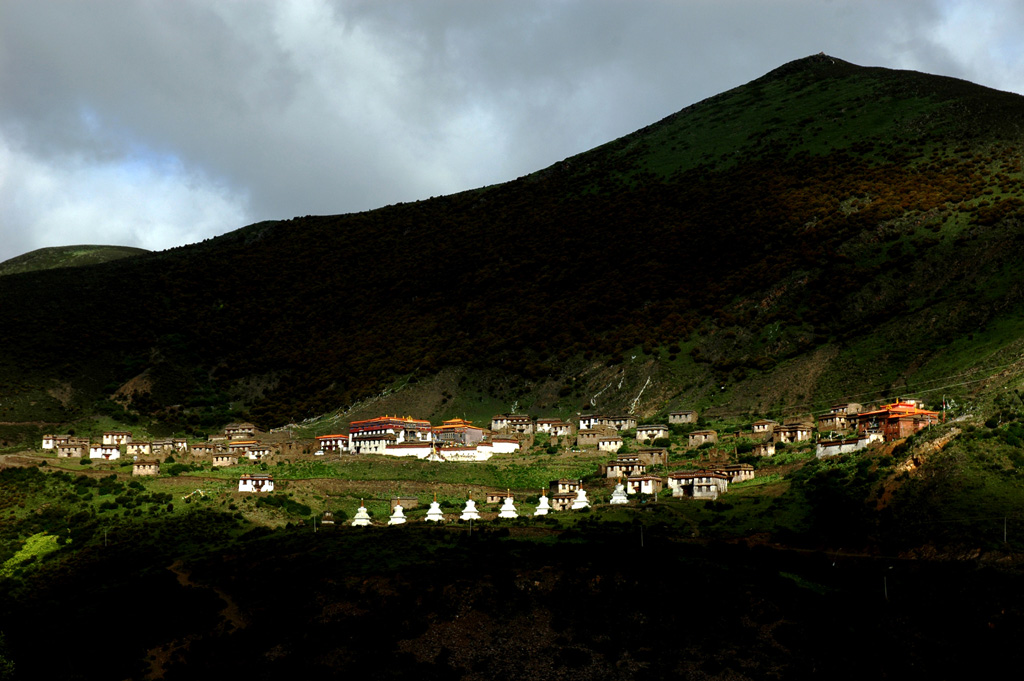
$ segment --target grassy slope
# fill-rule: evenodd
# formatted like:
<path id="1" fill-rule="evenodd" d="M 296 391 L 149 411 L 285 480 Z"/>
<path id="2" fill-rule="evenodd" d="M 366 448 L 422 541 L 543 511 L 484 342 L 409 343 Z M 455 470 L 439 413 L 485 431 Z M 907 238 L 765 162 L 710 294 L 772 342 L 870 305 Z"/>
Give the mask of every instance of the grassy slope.
<path id="1" fill-rule="evenodd" d="M 132 256 L 145 254 L 150 251 L 139 248 L 116 246 L 79 245 L 75 246 L 51 247 L 35 250 L 0 263 L 0 276 L 35 271 L 100 264 Z"/>

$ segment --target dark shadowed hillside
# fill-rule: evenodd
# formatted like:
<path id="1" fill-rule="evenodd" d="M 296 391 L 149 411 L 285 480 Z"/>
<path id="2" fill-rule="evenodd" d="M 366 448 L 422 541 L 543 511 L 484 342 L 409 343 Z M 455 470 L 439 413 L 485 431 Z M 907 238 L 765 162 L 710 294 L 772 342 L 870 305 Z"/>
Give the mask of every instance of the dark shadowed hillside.
<path id="1" fill-rule="evenodd" d="M 400 386 L 416 386 L 448 367 L 464 376 L 443 409 L 486 409 L 518 400 L 538 408 L 574 413 L 601 390 L 600 408 L 622 408 L 637 396 L 637 411 L 648 414 L 684 403 L 743 412 L 812 406 L 855 393 L 875 397 L 939 385 L 947 376 L 988 369 L 1019 350 L 1024 246 L 1021 142 L 1024 99 L 954 79 L 853 65 L 819 54 L 784 66 L 751 83 L 700 102 L 638 132 L 509 183 L 369 212 L 255 224 L 204 243 L 85 268 L 24 273 L 0 277 L 0 422 L 55 422 L 98 411 L 126 419 L 154 416 L 172 428 L 203 429 L 242 411 L 268 425 L 300 419 Z"/>

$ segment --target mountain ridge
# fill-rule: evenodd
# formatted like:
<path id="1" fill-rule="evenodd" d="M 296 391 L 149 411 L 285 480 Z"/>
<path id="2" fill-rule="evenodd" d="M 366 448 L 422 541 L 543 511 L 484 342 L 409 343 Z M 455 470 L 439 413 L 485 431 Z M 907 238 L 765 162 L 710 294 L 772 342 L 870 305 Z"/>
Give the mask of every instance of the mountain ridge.
<path id="1" fill-rule="evenodd" d="M 239 413 L 272 424 L 293 422 L 361 401 L 391 386 L 422 384 L 445 368 L 459 370 L 461 383 L 430 417 L 485 413 L 516 401 L 565 415 L 579 411 L 610 381 L 621 387 L 603 392 L 601 408 L 625 408 L 653 375 L 639 413 L 652 414 L 681 405 L 764 413 L 862 391 L 863 384 L 883 385 L 879 397 L 964 367 L 971 353 L 952 340 L 988 334 L 1003 353 L 1016 343 L 1022 285 L 1012 266 L 1021 255 L 1022 167 L 1008 140 L 1020 132 L 1005 112 L 1024 112 L 1022 97 L 943 77 L 855 65 L 819 54 L 786 64 L 749 83 L 701 101 L 638 131 L 508 183 L 358 213 L 261 222 L 204 242 L 76 273 L 46 272 L 0 280 L 11 323 L 0 331 L 0 374 L 10 381 L 0 421 L 72 419 L 96 410 L 162 420 L 174 429 L 197 429 Z M 120 388 L 145 372 L 153 389 L 126 398 Z M 98 328 L 93 321 L 112 308 L 134 313 Z M 45 320 L 60 318 L 60 332 L 39 338 Z M 49 395 L 67 382 L 74 397 L 61 402 Z M 66 296 L 47 295 L 54 288 L 75 289 Z M 967 123 L 987 111 L 977 131 Z M 647 372 L 630 369 L 638 356 Z"/>

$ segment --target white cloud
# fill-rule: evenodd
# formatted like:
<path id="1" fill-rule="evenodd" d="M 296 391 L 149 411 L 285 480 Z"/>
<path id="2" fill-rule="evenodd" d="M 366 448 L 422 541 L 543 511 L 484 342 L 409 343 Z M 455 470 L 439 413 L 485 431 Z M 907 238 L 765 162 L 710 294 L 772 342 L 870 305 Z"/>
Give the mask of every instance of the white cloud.
<path id="1" fill-rule="evenodd" d="M 13 149 L 0 141 L 0 220 L 6 240 L 18 246 L 10 255 L 42 247 L 78 244 L 121 244 L 156 250 L 199 241 L 222 233 L 225 225 L 243 225 L 250 221 L 245 209 L 246 198 L 205 178 L 192 175 L 173 159 L 139 158 L 129 161 L 99 163 L 79 157 L 53 157 L 44 161 Z M 32 224 L 31 235 L 7 227 Z"/>
<path id="2" fill-rule="evenodd" d="M 1018 38 L 1024 7 L 1010 0 L 936 0 L 898 3 L 880 0 L 693 0 L 686 2 L 599 0 L 288 1 L 127 3 L 103 0 L 5 0 L 0 22 L 0 160 L 0 260 L 41 245 L 98 241 L 165 247 L 228 231 L 257 220 L 360 210 L 508 180 L 638 129 L 698 100 L 751 80 L 790 60 L 823 51 L 854 63 L 914 69 L 964 78 L 1003 89 L 1024 91 L 1022 52 Z"/>

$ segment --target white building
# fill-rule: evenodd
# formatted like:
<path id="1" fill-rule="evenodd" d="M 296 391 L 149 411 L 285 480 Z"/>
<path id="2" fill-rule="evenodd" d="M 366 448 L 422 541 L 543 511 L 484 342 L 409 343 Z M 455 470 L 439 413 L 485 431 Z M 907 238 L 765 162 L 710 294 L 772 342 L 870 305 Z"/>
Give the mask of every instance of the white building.
<path id="1" fill-rule="evenodd" d="M 657 476 L 649 475 L 630 476 L 626 482 L 626 488 L 627 494 L 640 494 L 653 495 L 658 493 L 662 490 L 663 483 L 662 479 Z"/>
<path id="2" fill-rule="evenodd" d="M 244 474 L 239 478 L 238 489 L 239 492 L 274 492 L 274 487 L 273 476 L 265 474 Z"/>
<path id="3" fill-rule="evenodd" d="M 107 445 L 121 445 L 126 444 L 132 441 L 132 433 L 124 431 L 109 431 L 102 434 L 102 444 Z"/>
<path id="4" fill-rule="evenodd" d="M 90 459 L 96 459 L 115 460 L 120 458 L 120 446 L 115 444 L 95 443 L 90 445 L 90 450 L 89 455 Z"/>
<path id="5" fill-rule="evenodd" d="M 343 453 L 348 451 L 348 445 L 349 439 L 348 435 L 340 434 L 331 434 L 327 435 L 317 436 L 318 449 L 319 451 L 335 453 Z"/>
<path id="6" fill-rule="evenodd" d="M 513 453 L 519 451 L 521 447 L 519 442 L 516 438 L 496 437 L 491 438 L 491 449 L 494 454 L 504 454 Z"/>
<path id="7" fill-rule="evenodd" d="M 414 457 L 420 459 L 425 459 L 430 455 L 432 447 L 431 443 L 423 442 L 410 442 L 400 443 L 390 442 L 386 445 L 383 453 L 388 456 L 403 457 Z"/>
<path id="8" fill-rule="evenodd" d="M 658 424 L 650 424 L 648 425 L 640 425 L 636 427 L 636 437 L 637 441 L 653 440 L 663 438 L 668 438 L 670 433 L 668 425 Z"/>

